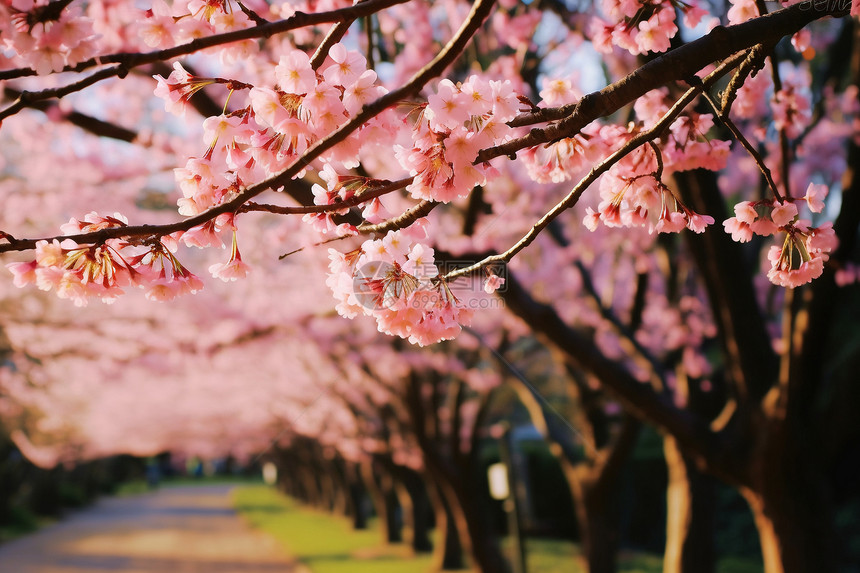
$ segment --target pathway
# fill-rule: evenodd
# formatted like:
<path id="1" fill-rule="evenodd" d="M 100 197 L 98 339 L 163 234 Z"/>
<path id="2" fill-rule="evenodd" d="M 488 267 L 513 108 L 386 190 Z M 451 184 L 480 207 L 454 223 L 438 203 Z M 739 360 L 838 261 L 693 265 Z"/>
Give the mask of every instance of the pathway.
<path id="1" fill-rule="evenodd" d="M 0 546 L 0 573 L 298 573 L 277 542 L 264 534 L 250 529 L 233 510 L 229 493 L 232 486 L 209 485 L 167 488 L 143 495 L 102 499 L 88 509 L 74 513 L 59 522 L 36 533 Z"/>

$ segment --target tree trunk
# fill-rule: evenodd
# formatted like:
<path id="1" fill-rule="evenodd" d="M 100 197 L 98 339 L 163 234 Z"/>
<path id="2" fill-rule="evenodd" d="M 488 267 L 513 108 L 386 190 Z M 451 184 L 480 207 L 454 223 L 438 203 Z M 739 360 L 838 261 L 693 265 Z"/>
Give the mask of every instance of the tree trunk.
<path id="1" fill-rule="evenodd" d="M 408 541 L 416 553 L 426 553 L 432 551 L 433 546 L 429 535 L 432 509 L 424 480 L 419 473 L 408 468 L 398 467 L 396 470 L 398 482 L 401 486 L 397 489 L 400 505 L 403 511 L 403 519 L 408 532 Z"/>
<path id="2" fill-rule="evenodd" d="M 396 495 L 390 476 L 386 475 L 378 475 L 379 465 L 372 460 L 367 460 L 361 463 L 361 473 L 365 487 L 370 495 L 374 507 L 382 525 L 383 539 L 386 543 L 394 543 L 402 541 L 402 525 L 398 517 L 398 507 Z"/>
<path id="3" fill-rule="evenodd" d="M 747 486 L 739 488 L 752 510 L 758 530 L 766 573 L 827 573 L 836 571 L 838 561 L 833 503 L 828 481 L 819 458 L 820 451 L 813 448 L 815 442 L 797 420 L 794 424 L 779 420 L 763 423 L 757 432 L 759 440 L 752 455 Z"/>
<path id="4" fill-rule="evenodd" d="M 462 481 L 450 484 L 462 512 L 465 529 L 462 533 L 467 533 L 475 566 L 483 573 L 504 573 L 510 571 L 510 566 L 501 551 L 488 509 L 481 504 L 481 499 L 474 487 L 469 487 L 474 477 L 461 475 Z"/>
<path id="5" fill-rule="evenodd" d="M 347 478 L 345 464 L 342 458 L 335 458 L 330 463 L 330 467 L 335 486 L 335 497 L 333 510 L 335 514 L 350 517 L 353 515 L 354 510 L 349 490 L 350 484 Z"/>
<path id="6" fill-rule="evenodd" d="M 669 436 L 664 436 L 664 452 L 668 470 L 666 544 L 663 568 L 664 573 L 714 573 L 714 483 L 712 478 L 703 474 L 696 469 L 691 461 L 679 448 L 675 439 Z"/>
<path id="7" fill-rule="evenodd" d="M 321 471 L 319 477 L 321 501 L 320 502 L 323 509 L 329 512 L 334 512 L 337 506 L 337 490 L 335 481 L 332 472 L 326 463 L 321 463 L 315 467 Z"/>
<path id="8" fill-rule="evenodd" d="M 353 516 L 353 528 L 357 530 L 363 530 L 368 528 L 368 506 L 365 488 L 356 480 L 350 480 L 349 491 Z"/>
<path id="9" fill-rule="evenodd" d="M 458 529 L 458 520 L 462 528 L 466 527 L 462 522 L 462 516 L 459 521 L 446 497 L 439 487 L 430 487 L 428 491 L 436 516 L 437 542 L 434 552 L 434 570 L 457 570 L 465 568 L 464 549 Z"/>
<path id="10" fill-rule="evenodd" d="M 401 510 L 395 486 L 390 479 L 383 479 L 383 497 L 385 509 L 384 522 L 384 530 L 387 543 L 399 543 L 403 541 L 403 520 L 401 516 Z"/>
<path id="11" fill-rule="evenodd" d="M 799 499 L 768 499 L 749 490 L 744 490 L 744 495 L 751 507 L 758 530 L 766 573 L 826 573 L 836 571 L 835 558 L 831 548 L 832 544 L 827 535 L 822 535 L 824 519 L 817 514 L 818 507 L 802 494 Z"/>
<path id="12" fill-rule="evenodd" d="M 576 466 L 564 459 L 562 466 L 573 496 L 585 567 L 589 573 L 615 573 L 617 566 L 618 533 L 617 528 L 618 518 L 616 508 L 612 507 L 612 500 L 607 498 L 595 485 L 594 479 L 588 475 L 588 468 Z"/>

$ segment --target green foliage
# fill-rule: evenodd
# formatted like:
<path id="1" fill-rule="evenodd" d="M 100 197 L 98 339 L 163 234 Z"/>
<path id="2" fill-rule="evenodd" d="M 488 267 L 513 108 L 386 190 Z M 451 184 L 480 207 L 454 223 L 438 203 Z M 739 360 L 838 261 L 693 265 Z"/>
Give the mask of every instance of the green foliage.
<path id="1" fill-rule="evenodd" d="M 199 477 L 181 476 L 165 478 L 161 480 L 159 487 L 185 486 L 200 485 L 257 485 L 262 484 L 262 479 L 258 476 L 228 476 L 217 475 L 213 476 L 203 476 Z M 136 495 L 153 491 L 145 479 L 134 479 L 117 485 L 113 494 L 120 496 Z"/>
<path id="2" fill-rule="evenodd" d="M 41 525 L 40 519 L 27 509 L 17 505 L 12 505 L 8 509 L 0 527 L 0 543 L 2 543 L 32 532 L 36 531 Z"/>

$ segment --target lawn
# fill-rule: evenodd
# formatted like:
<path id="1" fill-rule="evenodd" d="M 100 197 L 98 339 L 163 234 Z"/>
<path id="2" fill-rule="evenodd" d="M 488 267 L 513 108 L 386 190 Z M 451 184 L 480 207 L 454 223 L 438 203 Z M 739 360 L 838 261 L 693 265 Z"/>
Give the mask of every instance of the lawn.
<path id="1" fill-rule="evenodd" d="M 397 573 L 430 571 L 431 559 L 427 554 L 415 558 L 404 544 L 388 545 L 382 543 L 382 535 L 377 527 L 359 531 L 354 530 L 348 520 L 299 505 L 266 486 L 237 487 L 234 491 L 234 502 L 237 509 L 252 525 L 269 533 L 283 543 L 289 553 L 311 568 L 312 573 Z"/>
<path id="2" fill-rule="evenodd" d="M 349 520 L 300 505 L 268 486 L 240 486 L 233 490 L 235 507 L 253 526 L 267 532 L 281 542 L 288 552 L 310 568 L 313 573 L 420 573 L 432 570 L 432 561 L 429 555 L 413 556 L 405 544 L 385 545 L 382 541 L 382 535 L 372 520 L 369 530 L 355 531 Z M 579 561 L 580 550 L 576 544 L 567 541 L 544 539 L 528 539 L 526 543 L 528 554 L 528 573 L 586 573 Z M 662 560 L 660 556 L 634 552 L 622 551 L 619 557 L 618 573 L 662 573 Z M 723 559 L 718 564 L 717 573 L 761 573 L 761 565 L 744 559 Z"/>

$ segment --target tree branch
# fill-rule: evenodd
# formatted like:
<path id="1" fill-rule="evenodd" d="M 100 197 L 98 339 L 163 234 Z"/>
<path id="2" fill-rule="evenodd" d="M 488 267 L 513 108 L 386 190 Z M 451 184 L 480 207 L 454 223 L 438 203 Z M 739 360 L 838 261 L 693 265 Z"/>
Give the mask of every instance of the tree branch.
<path id="1" fill-rule="evenodd" d="M 184 231 L 213 219 L 223 213 L 235 213 L 242 205 L 263 192 L 285 186 L 313 160 L 342 141 L 362 125 L 391 106 L 419 92 L 430 80 L 443 72 L 460 54 L 475 32 L 480 28 L 492 9 L 495 0 L 476 0 L 469 14 L 456 34 L 435 58 L 420 70 L 403 86 L 364 106 L 358 114 L 338 129 L 313 145 L 289 167 L 277 175 L 242 191 L 232 199 L 186 220 L 164 225 L 149 225 L 107 228 L 94 233 L 50 238 L 69 239 L 84 243 L 100 243 L 110 238 L 152 236 L 161 236 L 179 231 Z M 10 243 L 0 245 L 0 252 L 32 250 L 39 239 L 16 240 L 7 237 Z M 371 5 L 373 0 L 357 6 Z"/>
<path id="2" fill-rule="evenodd" d="M 634 378 L 623 365 L 605 356 L 592 340 L 565 324 L 551 306 L 535 301 L 513 276 L 509 273 L 505 289 L 498 292 L 509 310 L 526 322 L 533 331 L 548 346 L 555 347 L 597 377 L 605 388 L 618 398 L 625 409 L 644 421 L 654 424 L 662 431 L 670 434 L 701 461 L 708 462 L 716 459 L 720 448 L 716 437 L 710 430 L 706 421 L 701 420 L 684 410 L 680 410 L 668 399 L 655 393 L 650 387 Z"/>
<path id="3" fill-rule="evenodd" d="M 113 123 L 107 122 L 99 119 L 79 112 L 74 111 L 72 112 L 63 112 L 62 118 L 72 124 L 86 131 L 95 135 L 114 139 L 131 143 L 137 138 L 138 134 L 137 132 Z M 46 102 L 37 102 L 30 107 L 46 113 L 56 105 Z M 20 97 L 21 92 L 12 88 L 7 87 L 3 89 L 5 98 L 14 99 Z"/>
<path id="4" fill-rule="evenodd" d="M 687 90 L 653 127 L 638 133 L 625 144 L 598 164 L 571 190 L 569 194 L 539 219 L 525 235 L 505 252 L 489 256 L 474 264 L 451 272 L 445 275 L 446 281 L 470 274 L 490 264 L 507 262 L 533 242 L 542 231 L 563 212 L 575 205 L 584 191 L 604 173 L 625 156 L 640 146 L 660 137 L 665 130 L 701 92 L 739 63 L 744 54 L 740 53 L 727 60 L 702 81 Z"/>
<path id="5" fill-rule="evenodd" d="M 324 12 L 312 13 L 297 12 L 288 18 L 281 20 L 247 28 L 195 39 L 191 42 L 170 48 L 146 53 L 118 53 L 95 57 L 75 65 L 64 68 L 62 72 L 80 72 L 100 65 L 117 63 L 126 71 L 145 64 L 168 60 L 209 48 L 220 46 L 239 41 L 266 38 L 298 28 L 328 23 L 348 22 L 410 0 L 368 0 L 348 7 Z M 0 80 L 5 80 L 36 75 L 34 70 L 27 68 L 18 68 L 11 70 L 0 71 Z"/>
<path id="6" fill-rule="evenodd" d="M 401 229 L 407 227 L 417 220 L 427 215 L 436 207 L 441 203 L 433 201 L 424 200 L 396 217 L 380 223 L 372 225 L 366 224 L 360 225 L 357 229 L 360 234 L 385 233 L 389 231 Z"/>
<path id="7" fill-rule="evenodd" d="M 521 115 L 510 122 L 513 127 L 525 126 L 550 121 L 559 121 L 542 129 L 532 129 L 527 136 L 481 151 L 476 160 L 476 164 L 500 156 L 515 156 L 519 150 L 574 136 L 595 119 L 609 115 L 650 91 L 673 81 L 686 81 L 710 63 L 723 59 L 760 43 L 772 43 L 785 36 L 793 34 L 814 20 L 829 16 L 846 16 L 849 10 L 838 3 L 806 0 L 782 10 L 729 27 L 718 26 L 705 36 L 671 51 L 648 62 L 624 78 L 598 91 L 586 95 L 577 103 Z"/>

